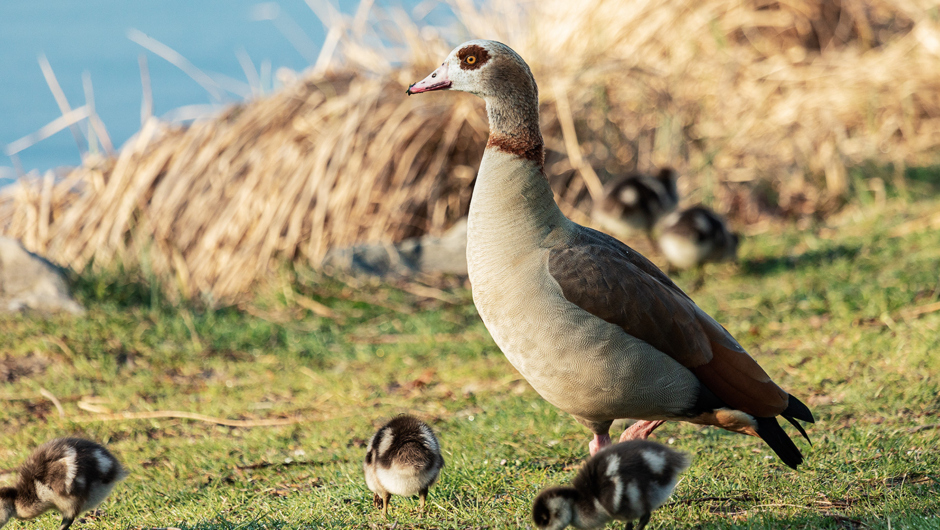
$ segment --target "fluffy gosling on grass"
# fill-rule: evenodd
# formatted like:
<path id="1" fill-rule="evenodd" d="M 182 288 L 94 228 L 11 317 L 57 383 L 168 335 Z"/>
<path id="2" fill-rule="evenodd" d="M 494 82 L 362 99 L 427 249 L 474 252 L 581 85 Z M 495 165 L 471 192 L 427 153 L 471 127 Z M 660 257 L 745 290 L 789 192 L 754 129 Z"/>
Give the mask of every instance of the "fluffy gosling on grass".
<path id="1" fill-rule="evenodd" d="M 390 498 L 392 494 L 404 496 L 419 495 L 421 511 L 424 511 L 428 490 L 435 482 L 444 464 L 438 441 L 430 427 L 423 422 L 409 415 L 402 415 L 395 418 L 379 429 L 369 442 L 363 468 L 368 487 L 374 494 L 375 507 L 381 506 L 383 515 L 387 517 Z"/>
<path id="2" fill-rule="evenodd" d="M 95 507 L 105 499 L 117 482 L 122 480 L 128 475 L 120 463 L 105 447 L 92 441 L 76 438 L 60 438 L 47 442 L 36 449 L 19 469 L 16 486 L 0 488 L 0 529 L 12 518 L 29 519 L 36 517 L 53 508 L 63 516 L 59 530 L 66 530 L 80 514 Z"/>
<path id="3" fill-rule="evenodd" d="M 735 261 L 739 244 L 739 236 L 731 231 L 722 217 L 713 211 L 703 206 L 698 206 L 673 213 L 664 220 L 658 243 L 671 268 L 685 269 L 696 268 L 700 271 L 697 286 L 704 282 L 704 264 L 710 262 Z"/>
<path id="4" fill-rule="evenodd" d="M 606 230 L 616 237 L 623 239 L 637 232 L 644 232 L 652 243 L 652 231 L 659 221 L 677 207 L 679 198 L 677 188 L 677 172 L 671 168 L 663 168 L 654 176 L 635 174 L 619 177 L 606 184 L 602 200 L 593 208 L 592 216 Z"/>
<path id="5" fill-rule="evenodd" d="M 688 468 L 690 459 L 688 455 L 651 441 L 633 440 L 612 445 L 600 451 L 586 462 L 569 487 L 554 487 L 543 490 L 534 501 L 532 515 L 537 528 L 547 530 L 560 530 L 570 525 L 582 529 L 601 528 L 612 520 L 627 521 L 626 530 L 633 530 L 633 520 L 639 519 L 637 530 L 642 530 L 648 522 L 652 511 L 661 506 L 671 494 L 677 482 L 679 473 Z"/>

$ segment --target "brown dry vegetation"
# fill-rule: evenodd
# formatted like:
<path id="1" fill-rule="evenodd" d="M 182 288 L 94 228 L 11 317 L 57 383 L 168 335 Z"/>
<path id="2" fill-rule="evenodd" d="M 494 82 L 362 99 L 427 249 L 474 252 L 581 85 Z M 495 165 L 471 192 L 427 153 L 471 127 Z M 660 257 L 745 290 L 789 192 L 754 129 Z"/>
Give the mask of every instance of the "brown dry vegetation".
<path id="1" fill-rule="evenodd" d="M 748 222 L 766 214 L 804 215 L 831 210 L 851 192 L 847 169 L 868 161 L 896 167 L 936 163 L 940 139 L 940 13 L 931 0 L 808 0 L 731 2 L 719 0 L 645 2 L 548 0 L 520 6 L 507 0 L 490 0 L 479 10 L 468 0 L 453 0 L 458 24 L 448 30 L 423 26 L 404 13 L 364 9 L 354 18 L 334 21 L 333 35 L 342 35 L 331 68 L 310 75 L 275 94 L 231 108 L 217 118 L 184 127 L 149 121 L 115 158 L 77 168 L 61 183 L 48 178 L 27 180 L 0 204 L 0 233 L 22 239 L 28 247 L 70 267 L 144 266 L 164 281 L 168 291 L 225 302 L 239 297 L 279 259 L 318 261 L 329 248 L 365 241 L 390 241 L 441 230 L 466 213 L 475 173 L 487 132 L 482 102 L 469 95 L 433 95 L 406 99 L 405 88 L 431 71 L 455 44 L 472 37 L 505 41 L 527 59 L 540 85 L 547 174 L 566 185 L 557 189 L 567 212 L 584 221 L 576 206 L 585 189 L 596 194 L 606 176 L 662 164 L 675 165 L 684 176 L 680 188 L 687 202 L 705 201 Z"/>

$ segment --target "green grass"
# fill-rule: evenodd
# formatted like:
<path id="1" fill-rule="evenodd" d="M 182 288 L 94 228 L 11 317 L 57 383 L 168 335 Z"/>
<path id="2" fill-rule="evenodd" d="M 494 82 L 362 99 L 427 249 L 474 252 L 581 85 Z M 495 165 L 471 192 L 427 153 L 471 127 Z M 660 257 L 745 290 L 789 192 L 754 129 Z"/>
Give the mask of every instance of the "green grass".
<path id="1" fill-rule="evenodd" d="M 475 313 L 468 290 L 455 284 L 437 298 L 422 298 L 396 286 L 338 281 L 295 269 L 271 280 L 270 294 L 240 311 L 172 307 L 131 274 L 77 277 L 76 290 L 89 311 L 82 318 L 5 317 L 0 322 L 0 469 L 13 470 L 38 443 L 58 435 L 80 435 L 106 442 L 133 473 L 96 512 L 75 525 L 81 530 L 168 527 L 210 530 L 236 528 L 389 528 L 396 519 L 399 528 L 517 528 L 529 526 L 529 505 L 540 488 L 569 481 L 587 454 L 588 432 L 575 421 L 540 399 L 503 358 Z M 797 473 L 786 468 L 759 439 L 689 425 L 667 424 L 652 437 L 695 456 L 669 504 L 654 513 L 651 528 L 939 528 L 940 515 L 940 311 L 912 313 L 940 300 L 940 231 L 922 223 L 940 211 L 940 198 L 913 202 L 889 201 L 885 208 L 850 208 L 837 218 L 810 227 L 770 226 L 744 240 L 740 265 L 711 266 L 705 286 L 691 295 L 743 343 L 780 385 L 809 404 L 819 421 L 808 429 L 814 446 L 798 441 L 808 460 Z M 428 513 L 419 518 L 416 499 L 393 498 L 389 522 L 374 510 L 360 470 L 366 441 L 380 424 L 399 412 L 411 412 L 429 421 L 439 434 L 447 463 L 439 484 L 430 491 Z M 275 427 L 233 427 L 172 418 L 101 421 L 103 414 L 125 412 L 184 411 L 228 419 L 301 418 L 297 424 Z M 312 299 L 332 308 L 336 318 L 321 318 L 306 310 Z M 49 514 L 33 522 L 10 522 L 13 530 L 57 524 Z M 692 285 L 693 274 L 678 277 L 679 285 Z M 48 395 L 62 403 L 62 417 Z"/>

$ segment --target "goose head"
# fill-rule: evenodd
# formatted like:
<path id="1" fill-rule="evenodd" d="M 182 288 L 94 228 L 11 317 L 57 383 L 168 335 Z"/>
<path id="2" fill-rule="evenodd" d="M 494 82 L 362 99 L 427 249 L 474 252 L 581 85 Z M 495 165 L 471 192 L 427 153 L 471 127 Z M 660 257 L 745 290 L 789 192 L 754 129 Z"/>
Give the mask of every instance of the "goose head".
<path id="1" fill-rule="evenodd" d="M 513 92 L 523 91 L 537 98 L 537 88 L 529 67 L 521 57 L 509 47 L 497 41 L 485 40 L 472 40 L 457 46 L 437 69 L 423 80 L 410 86 L 406 92 L 408 95 L 446 89 L 468 92 L 488 100 L 492 98 L 501 98 Z"/>
<path id="2" fill-rule="evenodd" d="M 457 90 L 477 95 L 485 100 L 491 132 L 487 147 L 509 152 L 536 163 L 540 168 L 544 162 L 543 143 L 539 127 L 538 92 L 536 83 L 529 67 L 517 53 L 504 44 L 489 40 L 472 40 L 457 46 L 437 69 L 424 79 L 410 86 L 406 92 L 408 95 L 441 90 Z"/>
<path id="3" fill-rule="evenodd" d="M 542 491 L 536 498 L 533 503 L 532 516 L 537 528 L 541 530 L 562 530 L 573 523 L 575 518 L 575 503 L 579 494 L 574 488 L 566 487 L 553 487 Z"/>

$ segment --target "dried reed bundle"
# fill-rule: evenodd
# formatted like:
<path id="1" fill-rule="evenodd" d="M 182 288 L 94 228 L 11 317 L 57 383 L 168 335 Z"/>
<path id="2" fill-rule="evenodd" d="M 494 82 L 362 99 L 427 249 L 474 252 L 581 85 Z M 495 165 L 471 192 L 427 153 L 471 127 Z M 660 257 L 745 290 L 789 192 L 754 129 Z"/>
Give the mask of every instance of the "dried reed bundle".
<path id="1" fill-rule="evenodd" d="M 446 163 L 480 157 L 486 134 L 485 124 L 470 125 L 464 116 L 474 109 L 460 106 L 446 119 L 428 120 L 426 105 L 400 97 L 388 105 L 388 93 L 405 93 L 403 88 L 373 79 L 348 77 L 297 85 L 277 96 L 230 109 L 216 120 L 197 123 L 187 128 L 169 127 L 151 119 L 115 160 L 102 166 L 77 168 L 66 182 L 54 186 L 47 178 L 40 189 L 25 181 L 3 211 L 3 231 L 21 237 L 27 246 L 79 269 L 91 262 L 100 267 L 119 259 L 132 266 L 145 259 L 158 278 L 175 278 L 174 287 L 184 294 L 209 293 L 221 300 L 229 299 L 265 272 L 274 257 L 319 259 L 330 246 L 362 240 L 399 239 L 427 231 L 431 220 L 442 226 L 468 208 L 472 169 L 450 168 L 450 178 L 439 178 Z"/>
<path id="2" fill-rule="evenodd" d="M 540 84 L 549 176 L 570 176 L 558 191 L 567 212 L 584 220 L 576 208 L 580 196 L 596 192 L 606 175 L 668 163 L 683 170 L 682 192 L 692 200 L 709 199 L 720 209 L 748 217 L 760 214 L 756 189 L 775 189 L 779 208 L 803 214 L 830 206 L 848 190 L 847 167 L 867 160 L 902 165 L 934 162 L 940 140 L 940 32 L 927 0 L 758 1 L 674 0 L 667 2 L 598 0 L 588 3 L 553 0 L 521 5 L 507 0 L 492 0 L 479 8 L 469 0 L 454 0 L 458 29 L 421 27 L 402 12 L 359 11 L 353 18 L 332 17 L 333 62 L 278 93 L 231 108 L 215 119 L 181 127 L 149 120 L 116 158 L 75 169 L 63 182 L 26 180 L 0 204 L 0 232 L 22 239 L 27 247 L 70 267 L 147 266 L 164 281 L 168 291 L 225 302 L 238 298 L 280 258 L 318 263 L 328 248 L 366 241 L 391 241 L 443 229 L 465 214 L 487 129 L 481 102 L 471 96 L 405 98 L 404 88 L 430 71 L 457 41 L 472 37 L 502 39 L 527 58 Z"/>

